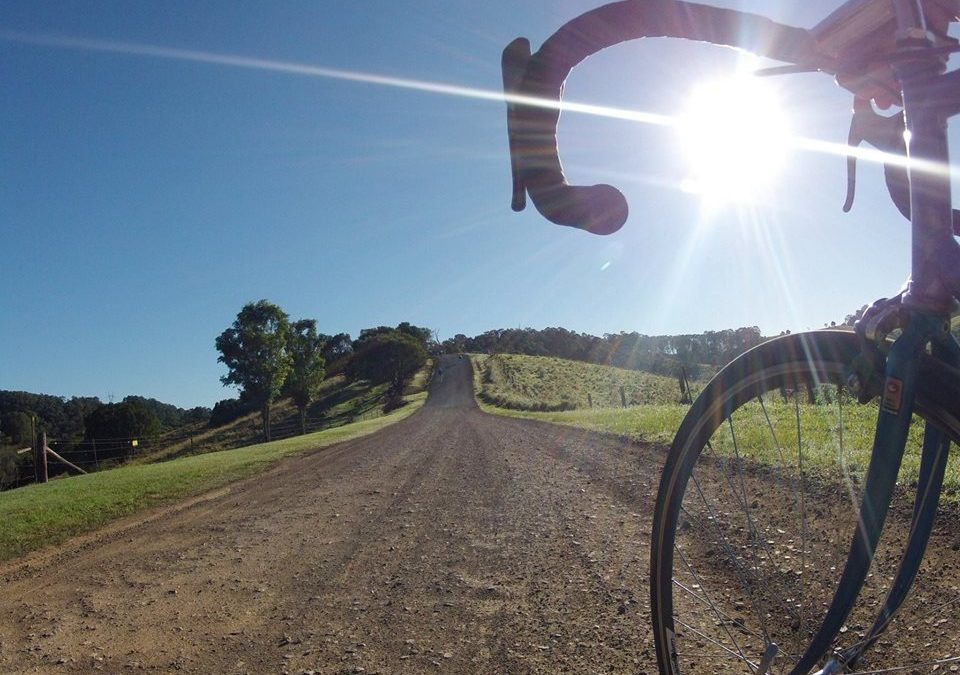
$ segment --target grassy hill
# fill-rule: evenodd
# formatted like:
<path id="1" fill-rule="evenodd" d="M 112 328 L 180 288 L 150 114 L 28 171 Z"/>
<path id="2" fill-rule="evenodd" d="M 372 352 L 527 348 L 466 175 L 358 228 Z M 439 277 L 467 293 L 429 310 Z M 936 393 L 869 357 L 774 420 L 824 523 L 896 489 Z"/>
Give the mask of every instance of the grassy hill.
<path id="1" fill-rule="evenodd" d="M 638 441 L 669 446 L 690 406 L 679 402 L 679 386 L 675 379 L 645 373 L 552 358 L 508 355 L 471 355 L 474 371 L 474 385 L 481 408 L 497 414 L 532 419 L 619 435 Z M 777 458 L 770 456 L 768 424 L 783 431 L 781 435 L 788 437 L 797 413 L 794 401 L 780 401 L 771 396 L 764 408 L 750 404 L 741 409 L 739 420 L 752 415 L 753 423 L 743 425 L 738 434 L 739 452 L 767 464 L 777 464 Z M 862 480 L 869 463 L 878 404 L 873 402 L 867 405 L 848 405 L 842 410 L 846 471 Z M 817 406 L 804 403 L 800 404 L 806 417 L 804 447 L 811 470 L 837 471 L 839 458 L 836 446 L 836 420 L 827 412 L 818 415 L 821 423 L 810 425 L 810 417 L 818 417 Z M 915 485 L 919 471 L 922 425 L 915 424 L 902 462 L 899 481 L 904 485 Z M 949 457 L 944 490 L 944 500 L 954 504 L 960 503 L 960 457 L 954 454 Z M 693 382 L 691 387 L 695 396 L 706 382 Z M 627 407 L 622 406 L 619 389 L 624 386 Z M 593 402 L 592 408 L 587 402 L 588 392 Z"/>
<path id="2" fill-rule="evenodd" d="M 483 401 L 502 408 L 542 412 L 596 408 L 622 408 L 630 406 L 676 403 L 680 401 L 681 393 L 677 379 L 649 373 L 550 357 L 527 356 L 511 354 L 471 355 L 480 376 L 479 396 Z"/>
<path id="3" fill-rule="evenodd" d="M 263 440 L 262 424 L 259 412 L 251 412 L 227 424 L 211 428 L 202 423 L 187 426 L 159 438 L 134 459 L 135 463 L 146 463 L 246 446 Z M 307 410 L 307 431 L 312 433 L 356 422 L 376 419 L 384 415 L 384 406 L 388 384 L 373 385 L 365 381 L 348 382 L 343 375 L 335 375 L 325 381 L 317 399 Z M 276 440 L 299 435 L 301 430 L 298 411 L 290 399 L 282 399 L 272 406 L 272 438 Z M 425 391 L 433 364 L 429 364 L 414 377 L 404 393 L 408 398 Z"/>
<path id="4" fill-rule="evenodd" d="M 474 368 L 476 394 L 481 406 L 488 411 L 511 416 L 530 418 L 626 436 L 637 440 L 668 444 L 689 407 L 680 403 L 681 395 L 678 379 L 650 373 L 548 357 L 496 354 L 498 355 L 470 355 Z M 695 396 L 703 382 L 692 382 L 691 387 Z"/>

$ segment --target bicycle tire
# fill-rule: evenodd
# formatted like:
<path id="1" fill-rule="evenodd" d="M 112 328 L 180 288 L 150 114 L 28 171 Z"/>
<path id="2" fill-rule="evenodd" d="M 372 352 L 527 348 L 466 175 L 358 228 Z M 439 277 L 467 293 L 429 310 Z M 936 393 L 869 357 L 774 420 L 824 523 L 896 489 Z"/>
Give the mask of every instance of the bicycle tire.
<path id="1" fill-rule="evenodd" d="M 651 609 L 659 669 L 662 674 L 734 672 L 756 672 L 770 641 L 779 647 L 768 672 L 791 673 L 823 618 L 849 547 L 857 512 L 857 466 L 850 464 L 853 448 L 843 446 L 844 416 L 855 417 L 858 405 L 842 391 L 859 346 L 855 334 L 842 331 L 818 331 L 782 337 L 760 345 L 732 362 L 709 383 L 681 424 L 664 466 L 654 516 L 651 549 Z M 923 357 L 914 414 L 946 431 L 954 444 L 960 439 L 960 396 L 955 370 Z M 847 623 L 853 640 L 870 621 L 886 590 L 887 567 L 899 560 L 896 535 L 885 533 L 876 555 L 871 577 Z M 840 440 L 832 466 L 821 442 L 809 436 L 834 427 L 819 425 L 839 411 Z M 797 438 L 786 440 L 781 422 L 796 420 Z M 875 423 L 875 405 L 861 407 L 860 414 Z M 960 595 L 946 610 L 960 619 Z M 920 598 L 935 598 L 947 589 L 933 588 Z M 786 487 L 793 491 L 792 503 L 778 495 Z M 867 657 L 860 665 L 871 669 L 879 660 Z M 881 654 L 879 661 L 888 666 L 889 654 Z"/>

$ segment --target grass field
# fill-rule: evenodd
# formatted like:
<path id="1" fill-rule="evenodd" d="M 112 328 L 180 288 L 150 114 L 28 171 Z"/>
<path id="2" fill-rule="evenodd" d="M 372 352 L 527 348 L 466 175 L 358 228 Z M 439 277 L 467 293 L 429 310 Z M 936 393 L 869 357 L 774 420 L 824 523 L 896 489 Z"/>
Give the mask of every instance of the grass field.
<path id="1" fill-rule="evenodd" d="M 555 358 L 505 354 L 470 356 L 480 375 L 479 399 L 501 408 L 544 412 L 553 411 L 606 408 L 677 403 L 681 397 L 677 379 L 643 372 Z"/>
<path id="2" fill-rule="evenodd" d="M 628 400 L 638 402 L 621 408 L 618 391 L 612 405 L 609 397 L 595 396 L 606 405 L 562 410 L 553 406 L 559 401 L 581 401 L 585 390 L 597 390 L 605 383 L 618 383 L 618 369 L 557 359 L 509 355 L 472 355 L 475 388 L 480 405 L 487 412 L 514 417 L 533 419 L 601 432 L 618 434 L 636 441 L 669 446 L 690 406 L 677 402 L 679 391 L 675 380 L 642 373 L 623 372 L 637 376 L 627 386 L 636 387 Z M 868 466 L 878 411 L 876 403 L 861 405 L 847 401 L 840 414 L 836 405 L 801 404 L 797 409 L 793 400 L 784 403 L 771 396 L 763 408 L 754 402 L 737 411 L 734 428 L 737 438 L 737 453 L 768 466 L 781 463 L 780 451 L 796 453 L 796 419 L 801 415 L 803 459 L 808 469 L 826 475 L 845 475 L 861 482 Z M 919 469 L 923 426 L 917 422 L 911 430 L 898 480 L 903 485 L 915 485 Z M 960 456 L 955 447 L 948 460 L 943 498 L 953 502 L 960 501 Z M 730 456 L 734 452 L 729 429 L 721 428 L 712 440 L 714 454 Z M 841 413 L 842 417 L 842 453 L 838 438 Z"/>
<path id="3" fill-rule="evenodd" d="M 648 373 L 547 357 L 500 354 L 496 355 L 469 355 L 474 368 L 474 386 L 480 406 L 489 412 L 515 417 L 535 419 L 630 437 L 635 440 L 659 443 L 669 443 L 689 406 L 679 403 L 680 392 L 677 380 Z M 620 393 L 621 386 L 628 406 L 624 408 Z"/>
<path id="4" fill-rule="evenodd" d="M 301 454 L 372 433 L 410 415 L 422 406 L 427 394 L 423 392 L 411 396 L 407 405 L 387 415 L 305 435 L 241 448 L 192 456 L 154 464 L 127 466 L 82 476 L 55 480 L 0 493 L 0 560 L 6 560 L 46 546 L 60 543 L 74 535 L 92 530 L 118 518 L 146 509 L 202 493 L 256 473 L 285 457 Z"/>

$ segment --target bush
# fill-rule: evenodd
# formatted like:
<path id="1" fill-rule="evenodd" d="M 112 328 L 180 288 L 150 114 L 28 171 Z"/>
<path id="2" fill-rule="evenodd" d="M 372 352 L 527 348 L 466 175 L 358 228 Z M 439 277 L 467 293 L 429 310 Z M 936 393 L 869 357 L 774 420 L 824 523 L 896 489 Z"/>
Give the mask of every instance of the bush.
<path id="1" fill-rule="evenodd" d="M 404 386 L 426 362 L 428 356 L 425 347 L 415 339 L 408 335 L 394 331 L 387 333 L 378 334 L 365 340 L 353 354 L 346 370 L 346 374 L 350 380 L 363 379 L 375 384 L 390 383 L 393 388 L 402 391 Z"/>
<path id="2" fill-rule="evenodd" d="M 0 448 L 0 489 L 4 489 L 9 486 L 15 483 L 18 477 L 18 456 L 14 448 Z"/>
<path id="3" fill-rule="evenodd" d="M 388 391 L 384 400 L 383 411 L 385 414 L 404 406 L 406 402 L 403 397 L 402 393 L 403 392 L 391 387 Z"/>
<path id="4" fill-rule="evenodd" d="M 223 426 L 255 411 L 256 407 L 250 403 L 237 399 L 230 399 L 218 401 L 211 412 L 208 423 L 208 427 L 213 428 Z"/>
<path id="5" fill-rule="evenodd" d="M 122 439 L 151 437 L 157 435 L 161 429 L 160 420 L 150 407 L 141 400 L 132 399 L 116 404 L 103 405 L 93 411 L 84 418 L 87 439 Z"/>

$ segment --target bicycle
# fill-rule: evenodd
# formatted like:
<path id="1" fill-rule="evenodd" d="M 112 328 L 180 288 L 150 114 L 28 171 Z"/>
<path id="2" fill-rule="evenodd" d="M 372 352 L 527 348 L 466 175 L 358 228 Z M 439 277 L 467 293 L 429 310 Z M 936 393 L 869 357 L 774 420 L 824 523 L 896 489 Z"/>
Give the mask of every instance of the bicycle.
<path id="1" fill-rule="evenodd" d="M 658 667 L 661 673 L 774 672 L 795 674 L 847 672 L 925 672 L 960 662 L 956 641 L 938 649 L 930 644 L 937 631 L 921 614 L 918 627 L 900 626 L 887 633 L 909 593 L 936 612 L 956 612 L 960 599 L 956 583 L 920 566 L 930 542 L 952 443 L 960 443 L 960 347 L 948 329 L 960 295 L 960 217 L 951 204 L 946 120 L 960 112 L 960 70 L 946 72 L 947 55 L 960 50 L 945 28 L 960 15 L 957 0 L 849 0 L 812 30 L 790 27 L 756 15 L 675 0 L 622 0 L 588 12 L 564 25 L 534 53 L 523 37 L 506 46 L 502 60 L 515 210 L 524 209 L 528 193 L 540 213 L 552 222 L 606 235 L 623 226 L 629 213 L 624 195 L 610 185 L 576 186 L 566 183 L 555 140 L 564 80 L 573 68 L 596 51 L 640 37 L 679 37 L 733 47 L 787 63 L 764 74 L 822 71 L 855 94 L 849 143 L 868 142 L 889 155 L 885 176 L 889 195 L 912 224 L 912 274 L 905 291 L 871 305 L 853 331 L 816 331 L 774 338 L 738 357 L 711 380 L 689 410 L 671 446 L 661 476 L 651 539 L 650 598 Z M 908 487 L 897 483 L 908 443 L 919 443 L 915 488 L 913 507 L 904 502 Z M 851 438 L 851 417 L 874 417 L 871 447 Z M 869 101 L 900 104 L 903 112 L 889 117 L 875 113 Z M 848 159 L 848 210 L 853 197 L 855 164 Z"/>

